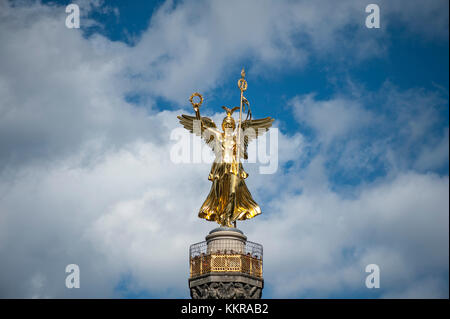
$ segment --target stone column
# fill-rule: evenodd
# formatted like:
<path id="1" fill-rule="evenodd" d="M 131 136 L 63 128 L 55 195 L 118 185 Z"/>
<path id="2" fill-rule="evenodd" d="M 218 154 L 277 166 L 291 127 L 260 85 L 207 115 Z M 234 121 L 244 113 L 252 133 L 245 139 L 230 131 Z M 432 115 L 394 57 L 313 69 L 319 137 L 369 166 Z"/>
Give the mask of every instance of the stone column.
<path id="1" fill-rule="evenodd" d="M 190 266 L 191 274 L 189 280 L 189 286 L 192 299 L 257 299 L 261 298 L 264 283 L 262 275 L 262 246 L 258 244 L 247 242 L 247 238 L 241 230 L 234 228 L 220 227 L 211 231 L 206 237 L 206 242 L 195 244 L 191 246 Z M 256 247 L 257 252 L 251 251 Z"/>

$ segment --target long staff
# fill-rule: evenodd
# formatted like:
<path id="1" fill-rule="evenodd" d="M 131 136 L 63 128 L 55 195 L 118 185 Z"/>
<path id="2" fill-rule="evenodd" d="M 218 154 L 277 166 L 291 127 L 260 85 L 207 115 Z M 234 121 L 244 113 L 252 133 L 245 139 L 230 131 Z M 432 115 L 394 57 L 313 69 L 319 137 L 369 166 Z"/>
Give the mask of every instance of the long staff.
<path id="1" fill-rule="evenodd" d="M 239 181 L 240 177 L 240 162 L 241 140 L 241 127 L 242 117 L 243 97 L 243 93 L 247 88 L 247 82 L 245 79 L 245 72 L 244 67 L 241 72 L 241 79 L 238 80 L 238 86 L 241 92 L 240 99 L 240 110 L 239 115 L 238 130 L 237 151 L 236 165 L 237 165 L 236 171 L 237 173 L 237 181 Z M 237 199 L 237 195 L 235 192 L 234 201 L 234 209 L 236 209 Z M 234 221 L 234 226 L 236 229 L 236 221 Z M 233 209 L 233 213 L 234 215 L 234 211 Z"/>

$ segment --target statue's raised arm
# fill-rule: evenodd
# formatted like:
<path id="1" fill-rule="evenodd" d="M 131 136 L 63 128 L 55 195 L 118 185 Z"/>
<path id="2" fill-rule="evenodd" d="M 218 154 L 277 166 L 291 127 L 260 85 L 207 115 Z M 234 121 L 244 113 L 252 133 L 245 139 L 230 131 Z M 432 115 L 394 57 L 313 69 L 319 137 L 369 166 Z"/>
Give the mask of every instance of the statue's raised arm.
<path id="1" fill-rule="evenodd" d="M 203 101 L 203 97 L 198 93 L 191 94 L 190 100 L 193 106 L 196 115 L 194 116 L 183 114 L 177 117 L 185 129 L 194 134 L 203 138 L 210 147 L 215 152 L 216 144 L 220 142 L 221 138 L 221 134 L 213 120 L 208 117 L 201 117 L 199 109 Z M 200 102 L 193 102 L 193 98 L 196 96 L 200 98 Z"/>

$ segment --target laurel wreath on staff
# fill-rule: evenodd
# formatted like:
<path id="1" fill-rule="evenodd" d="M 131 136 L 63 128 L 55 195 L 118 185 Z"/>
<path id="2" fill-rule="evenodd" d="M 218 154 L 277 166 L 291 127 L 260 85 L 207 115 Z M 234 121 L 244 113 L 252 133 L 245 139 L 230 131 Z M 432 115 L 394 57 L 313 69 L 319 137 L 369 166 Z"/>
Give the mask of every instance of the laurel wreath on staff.
<path id="1" fill-rule="evenodd" d="M 193 105 L 194 109 L 199 108 L 203 102 L 203 97 L 200 93 L 196 92 L 192 94 L 189 99 L 190 103 Z M 198 97 L 199 98 L 199 102 L 194 102 L 194 97 Z"/>

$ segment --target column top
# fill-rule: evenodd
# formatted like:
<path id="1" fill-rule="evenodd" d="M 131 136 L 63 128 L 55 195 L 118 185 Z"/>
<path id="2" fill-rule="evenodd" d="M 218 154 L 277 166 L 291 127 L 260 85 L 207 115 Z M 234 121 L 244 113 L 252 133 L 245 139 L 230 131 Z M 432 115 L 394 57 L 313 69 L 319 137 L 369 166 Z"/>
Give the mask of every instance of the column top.
<path id="1" fill-rule="evenodd" d="M 220 226 L 222 227 L 218 227 L 210 231 L 209 234 L 210 234 L 220 231 L 232 231 L 237 232 L 243 235 L 243 232 L 240 230 L 236 228 L 232 227 L 224 227 Z"/>

